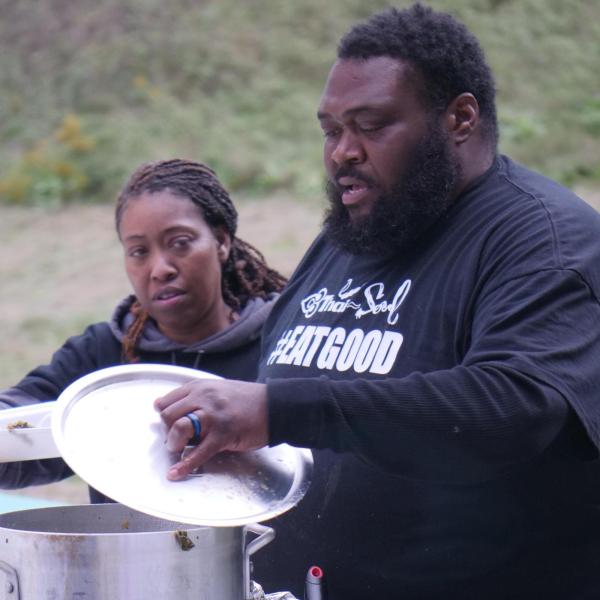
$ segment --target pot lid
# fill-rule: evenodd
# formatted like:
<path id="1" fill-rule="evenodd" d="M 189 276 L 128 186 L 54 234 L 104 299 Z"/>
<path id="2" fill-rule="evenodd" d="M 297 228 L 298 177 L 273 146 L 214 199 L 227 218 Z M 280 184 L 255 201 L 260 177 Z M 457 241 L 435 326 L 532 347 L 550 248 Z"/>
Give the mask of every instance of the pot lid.
<path id="1" fill-rule="evenodd" d="M 76 381 L 62 392 L 52 412 L 52 431 L 56 445 L 67 464 L 90 485 L 114 500 L 142 512 L 164 519 L 208 526 L 237 526 L 270 519 L 292 508 L 306 494 L 312 472 L 312 455 L 310 450 L 285 444 L 242 453 L 224 452 L 212 458 L 195 474 L 182 481 L 170 481 L 165 477 L 169 467 L 181 458 L 165 448 L 166 428 L 152 405 L 155 399 L 192 380 L 219 377 L 199 370 L 167 365 L 137 364 L 111 367 L 94 372 Z"/>

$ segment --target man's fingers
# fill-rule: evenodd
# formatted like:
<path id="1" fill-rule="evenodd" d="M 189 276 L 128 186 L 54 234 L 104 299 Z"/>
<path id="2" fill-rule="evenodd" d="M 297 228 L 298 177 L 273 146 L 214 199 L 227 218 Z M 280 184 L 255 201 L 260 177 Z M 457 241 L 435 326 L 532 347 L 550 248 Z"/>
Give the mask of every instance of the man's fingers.
<path id="1" fill-rule="evenodd" d="M 155 410 L 161 412 L 174 403 L 182 399 L 189 394 L 189 384 L 185 384 L 169 392 L 163 396 L 158 398 L 154 402 L 154 406 Z"/>
<path id="2" fill-rule="evenodd" d="M 241 452 L 265 445 L 268 441 L 268 426 L 266 393 L 264 384 L 224 380 L 220 381 L 192 382 L 172 391 L 156 401 L 155 406 L 160 412 L 161 418 L 167 427 L 167 449 L 172 452 L 181 452 L 187 446 L 194 435 L 200 437 L 201 443 L 170 469 L 167 476 L 172 481 L 183 479 L 217 453 L 226 450 Z M 198 419 L 187 417 L 194 414 Z"/>
<path id="3" fill-rule="evenodd" d="M 167 478 L 172 481 L 177 481 L 185 478 L 196 469 L 204 464 L 223 449 L 219 443 L 212 443 L 208 437 L 202 443 L 187 454 L 185 458 L 171 467 L 167 473 Z"/>
<path id="4" fill-rule="evenodd" d="M 167 448 L 170 452 L 181 452 L 191 441 L 198 434 L 200 438 L 204 437 L 202 429 L 206 430 L 206 419 L 203 419 L 204 415 L 196 411 L 192 413 L 187 413 L 173 422 L 167 434 L 166 444 Z M 196 440 L 192 443 L 198 443 Z"/>
<path id="5" fill-rule="evenodd" d="M 199 409 L 203 391 L 203 386 L 196 382 L 195 383 L 186 384 L 157 399 L 154 404 L 155 409 L 159 411 L 162 419 L 169 429 L 179 419 L 190 412 L 194 412 Z"/>

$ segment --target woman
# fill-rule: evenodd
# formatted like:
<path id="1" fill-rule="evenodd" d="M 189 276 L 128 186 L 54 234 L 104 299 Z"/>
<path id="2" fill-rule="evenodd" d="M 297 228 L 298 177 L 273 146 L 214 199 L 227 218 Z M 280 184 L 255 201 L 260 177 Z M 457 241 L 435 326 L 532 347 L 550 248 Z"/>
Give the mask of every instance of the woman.
<path id="1" fill-rule="evenodd" d="M 286 279 L 268 266 L 261 253 L 235 236 L 237 225 L 237 212 L 228 194 L 211 169 L 199 163 L 175 159 L 142 165 L 132 175 L 117 199 L 116 212 L 116 229 L 125 253 L 125 268 L 134 292 L 117 306 L 111 321 L 90 325 L 83 334 L 69 339 L 53 356 L 50 364 L 36 368 L 14 387 L 0 393 L 0 407 L 5 408 L 55 399 L 73 381 L 95 370 L 120 364 L 139 362 L 171 364 L 201 369 L 228 378 L 253 381 L 256 377 L 261 328 Z M 0 464 L 0 488 L 18 488 L 60 480 L 73 473 L 61 459 L 42 460 Z M 91 502 L 107 501 L 105 497 L 90 489 Z"/>

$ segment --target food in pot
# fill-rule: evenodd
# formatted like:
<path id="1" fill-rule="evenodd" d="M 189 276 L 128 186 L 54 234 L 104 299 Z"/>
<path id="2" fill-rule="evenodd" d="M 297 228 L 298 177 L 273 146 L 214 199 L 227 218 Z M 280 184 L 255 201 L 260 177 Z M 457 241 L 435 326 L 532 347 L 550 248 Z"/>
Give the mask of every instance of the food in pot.
<path id="1" fill-rule="evenodd" d="M 174 533 L 177 542 L 183 551 L 187 551 L 193 548 L 195 545 L 190 539 L 186 530 L 176 530 Z"/>
<path id="2" fill-rule="evenodd" d="M 7 424 L 6 428 L 10 431 L 17 429 L 32 428 L 33 426 L 29 423 L 23 420 L 19 420 L 14 422 Z"/>

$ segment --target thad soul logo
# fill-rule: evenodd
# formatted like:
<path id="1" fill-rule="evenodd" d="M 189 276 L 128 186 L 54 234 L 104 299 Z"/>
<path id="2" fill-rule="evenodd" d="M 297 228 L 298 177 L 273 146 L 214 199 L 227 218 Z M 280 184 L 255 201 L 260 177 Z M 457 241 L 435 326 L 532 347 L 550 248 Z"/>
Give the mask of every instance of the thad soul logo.
<path id="1" fill-rule="evenodd" d="M 349 279 L 342 289 L 336 295 L 328 293 L 327 288 L 323 288 L 318 292 L 307 297 L 301 302 L 302 310 L 307 320 L 317 313 L 330 312 L 341 313 L 351 310 L 355 311 L 355 318 L 359 319 L 364 316 L 370 314 L 388 313 L 387 323 L 394 326 L 398 320 L 398 311 L 409 291 L 411 286 L 411 280 L 407 279 L 400 286 L 389 303 L 385 298 L 385 288 L 383 283 L 371 284 L 365 288 L 361 302 L 356 302 L 351 299 L 359 293 L 362 286 L 351 288 L 353 279 Z"/>
<path id="2" fill-rule="evenodd" d="M 366 331 L 358 327 L 347 331 L 343 326 L 333 327 L 314 325 L 299 325 L 286 331 L 277 342 L 268 360 L 269 365 L 278 364 L 343 372 L 350 370 L 360 373 L 387 374 L 392 368 L 403 341 L 402 333 L 385 329 L 373 329 Z M 411 280 L 407 279 L 399 287 L 390 300 L 386 299 L 384 283 L 371 284 L 362 290 L 362 286 L 353 287 L 351 278 L 337 294 L 329 294 L 325 287 L 301 300 L 301 308 L 306 320 L 323 313 L 353 313 L 356 321 L 367 315 L 386 315 L 386 325 L 396 325 L 398 321 L 398 312 L 410 290 Z"/>

